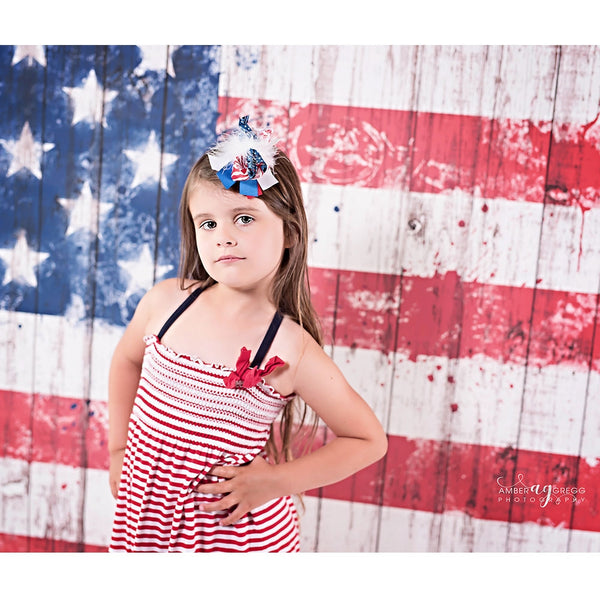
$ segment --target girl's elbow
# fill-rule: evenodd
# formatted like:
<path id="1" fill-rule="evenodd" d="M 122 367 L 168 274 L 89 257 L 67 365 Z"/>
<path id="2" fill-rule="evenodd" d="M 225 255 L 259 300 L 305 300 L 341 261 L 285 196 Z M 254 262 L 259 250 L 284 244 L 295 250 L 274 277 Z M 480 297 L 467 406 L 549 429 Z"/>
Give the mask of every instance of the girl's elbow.
<path id="1" fill-rule="evenodd" d="M 384 430 L 380 429 L 376 436 L 371 437 L 371 451 L 373 463 L 383 458 L 387 452 L 388 448 L 388 438 Z"/>
<path id="2" fill-rule="evenodd" d="M 382 430 L 381 434 L 377 437 L 375 445 L 376 454 L 377 456 L 376 460 L 379 460 L 385 456 L 387 452 L 388 448 L 388 438 L 385 432 Z"/>

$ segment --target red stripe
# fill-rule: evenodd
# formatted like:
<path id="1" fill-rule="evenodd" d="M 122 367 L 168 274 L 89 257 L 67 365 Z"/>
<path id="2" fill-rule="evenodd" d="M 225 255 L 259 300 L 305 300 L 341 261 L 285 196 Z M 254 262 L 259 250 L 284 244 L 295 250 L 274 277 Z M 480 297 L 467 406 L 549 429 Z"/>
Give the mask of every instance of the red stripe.
<path id="1" fill-rule="evenodd" d="M 39 394 L 34 395 L 6 390 L 0 390 L 0 447 L 3 451 L 2 456 L 34 462 L 53 463 L 77 467 L 81 466 L 102 469 L 108 469 L 107 431 L 108 421 L 108 403 Z"/>
<path id="2" fill-rule="evenodd" d="M 220 124 L 229 126 L 237 121 L 239 114 L 253 114 L 258 119 L 263 115 L 278 123 L 279 129 L 274 131 L 275 136 L 287 141 L 287 147 L 303 181 L 377 188 L 397 188 L 419 192 L 442 193 L 457 189 L 489 198 L 542 202 L 546 194 L 549 202 L 588 209 L 600 205 L 600 149 L 591 135 L 585 136 L 591 124 L 555 126 L 559 135 L 550 137 L 551 123 L 512 119 L 493 119 L 485 117 L 345 106 L 219 97 Z M 568 126 L 569 136 L 562 135 L 562 129 Z M 546 164 L 551 143 L 551 160 Z"/>
<path id="3" fill-rule="evenodd" d="M 22 552 L 26 553 L 39 552 L 50 552 L 54 553 L 59 552 L 86 552 L 88 553 L 107 552 L 108 548 L 103 546 L 58 540 L 47 538 L 39 538 L 35 537 L 1 533 L 0 531 L 0 552 Z M 226 548 L 222 551 L 229 551 Z"/>
<path id="4" fill-rule="evenodd" d="M 389 449 L 385 458 L 354 476 L 336 484 L 322 488 L 322 497 L 438 513 L 458 511 L 479 519 L 518 523 L 531 522 L 541 525 L 591 531 L 600 531 L 600 456 L 594 466 L 574 456 L 469 444 L 410 439 L 400 436 L 389 436 Z M 520 480 L 528 487 L 539 486 L 535 491 L 511 493 L 501 492 L 500 484 L 521 489 Z M 558 492 L 543 506 L 547 493 L 545 486 L 557 487 Z M 575 495 L 579 503 L 574 501 L 570 494 L 561 494 L 560 489 L 580 489 Z M 318 495 L 318 491 L 311 491 L 308 495 Z"/>
<path id="5" fill-rule="evenodd" d="M 387 354 L 396 351 L 413 362 L 420 355 L 454 358 L 469 358 L 475 355 L 484 355 L 499 362 L 538 367 L 560 365 L 587 371 L 590 367 L 598 298 L 596 294 L 493 285 L 462 281 L 457 273 L 452 271 L 427 278 L 349 271 L 311 268 L 309 274 L 313 303 L 321 318 L 327 342 L 340 346 L 378 350 Z M 600 371 L 600 345 L 596 334 L 596 344 L 591 368 Z"/>
<path id="6" fill-rule="evenodd" d="M 0 552 L 50 552 L 54 553 L 59 552 L 107 552 L 108 548 L 106 546 L 102 546 L 57 540 L 51 539 L 0 533 Z"/>
<path id="7" fill-rule="evenodd" d="M 158 407 L 162 405 L 168 405 L 168 403 L 163 401 L 144 387 L 140 386 L 139 402 L 136 406 L 139 411 L 150 421 L 147 426 L 161 436 L 168 438 L 170 435 L 164 435 L 159 426 L 165 427 L 172 431 L 185 434 L 197 435 L 197 430 L 198 424 L 191 420 L 184 419 L 179 416 L 173 419 L 184 426 L 180 426 L 167 420 L 172 414 Z M 204 439 L 216 440 L 223 443 L 230 443 L 227 438 L 215 435 L 206 431 L 202 434 Z M 230 423 L 239 430 L 244 429 L 249 432 L 253 431 L 231 420 L 224 418 L 219 418 L 219 423 Z M 251 437 L 236 430 L 236 439 L 254 441 L 262 436 Z M 229 430 L 222 427 L 214 427 L 211 431 L 227 433 Z M 205 445 L 211 449 L 219 449 L 219 445 Z M 245 448 L 252 449 L 253 445 L 246 445 Z M 165 420 L 160 420 L 158 416 L 163 416 Z M 148 381 L 145 377 L 142 382 L 147 383 Z M 192 427 L 184 427 L 189 424 Z M 215 423 L 218 421 L 215 416 Z"/>
<path id="8" fill-rule="evenodd" d="M 507 448 L 411 439 L 401 436 L 389 436 L 389 451 L 384 459 L 345 481 L 323 488 L 323 497 L 438 513 L 455 510 L 483 519 L 518 522 L 526 521 L 555 526 L 568 526 L 572 522 L 573 529 L 600 531 L 600 456 L 595 466 L 573 456 Z M 31 395 L 0 390 L 0 432 L 4 456 L 51 463 L 107 469 L 106 434 L 106 420 L 91 416 L 87 421 L 93 433 L 82 434 L 82 425 L 61 430 L 61 415 L 66 411 L 71 422 L 82 423 L 81 412 L 83 402 L 67 398 L 46 398 L 46 408 L 51 407 L 54 412 L 45 412 L 36 400 L 36 410 L 31 413 Z M 498 477 L 502 475 L 505 485 L 520 474 L 529 486 L 537 484 L 585 488 L 580 505 L 565 501 L 543 507 L 536 503 L 523 503 L 513 498 L 510 502 L 499 492 Z M 106 403 L 92 403 L 92 411 L 106 410 Z M 86 464 L 81 449 L 82 439 L 86 440 Z M 308 493 L 317 496 L 317 490 Z"/>

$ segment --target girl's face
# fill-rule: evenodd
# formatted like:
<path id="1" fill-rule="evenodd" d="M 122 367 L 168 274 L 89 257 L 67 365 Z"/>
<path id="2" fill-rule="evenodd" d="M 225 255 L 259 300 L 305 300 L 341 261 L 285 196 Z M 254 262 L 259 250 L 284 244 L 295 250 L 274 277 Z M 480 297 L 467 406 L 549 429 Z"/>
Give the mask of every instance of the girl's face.
<path id="1" fill-rule="evenodd" d="M 190 214 L 194 223 L 196 234 L 196 243 L 200 258 L 207 273 L 216 281 L 226 286 L 241 290 L 261 289 L 267 292 L 281 262 L 285 245 L 284 227 L 282 219 L 272 212 L 260 198 L 248 198 L 236 192 L 226 190 L 213 183 L 200 180 L 190 194 L 188 204 Z"/>

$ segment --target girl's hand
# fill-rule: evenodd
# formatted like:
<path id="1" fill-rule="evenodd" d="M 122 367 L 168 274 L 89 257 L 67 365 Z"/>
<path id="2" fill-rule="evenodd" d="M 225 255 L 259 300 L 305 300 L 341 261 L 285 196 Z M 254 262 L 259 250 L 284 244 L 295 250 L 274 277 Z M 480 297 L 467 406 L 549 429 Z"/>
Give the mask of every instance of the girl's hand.
<path id="1" fill-rule="evenodd" d="M 109 480 L 111 492 L 114 498 L 116 499 L 118 494 L 118 490 L 120 482 L 125 451 L 125 449 L 110 452 L 109 473 Z"/>
<path id="2" fill-rule="evenodd" d="M 232 525 L 250 511 L 272 499 L 284 495 L 277 489 L 276 480 L 276 466 L 271 465 L 259 455 L 249 465 L 241 466 L 218 466 L 211 469 L 210 474 L 227 479 L 221 482 L 197 485 L 196 491 L 211 494 L 224 494 L 223 498 L 214 502 L 207 502 L 199 506 L 204 512 L 214 512 L 235 507 L 234 511 L 219 523 L 223 525 Z"/>

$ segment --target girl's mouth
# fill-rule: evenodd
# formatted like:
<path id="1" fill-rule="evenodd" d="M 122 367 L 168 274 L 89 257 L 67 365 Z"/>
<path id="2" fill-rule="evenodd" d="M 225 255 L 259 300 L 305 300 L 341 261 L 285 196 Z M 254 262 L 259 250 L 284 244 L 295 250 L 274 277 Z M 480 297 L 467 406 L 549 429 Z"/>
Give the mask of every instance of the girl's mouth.
<path id="1" fill-rule="evenodd" d="M 216 262 L 235 262 L 244 259 L 241 257 L 230 255 L 226 255 L 219 258 L 218 258 Z"/>

